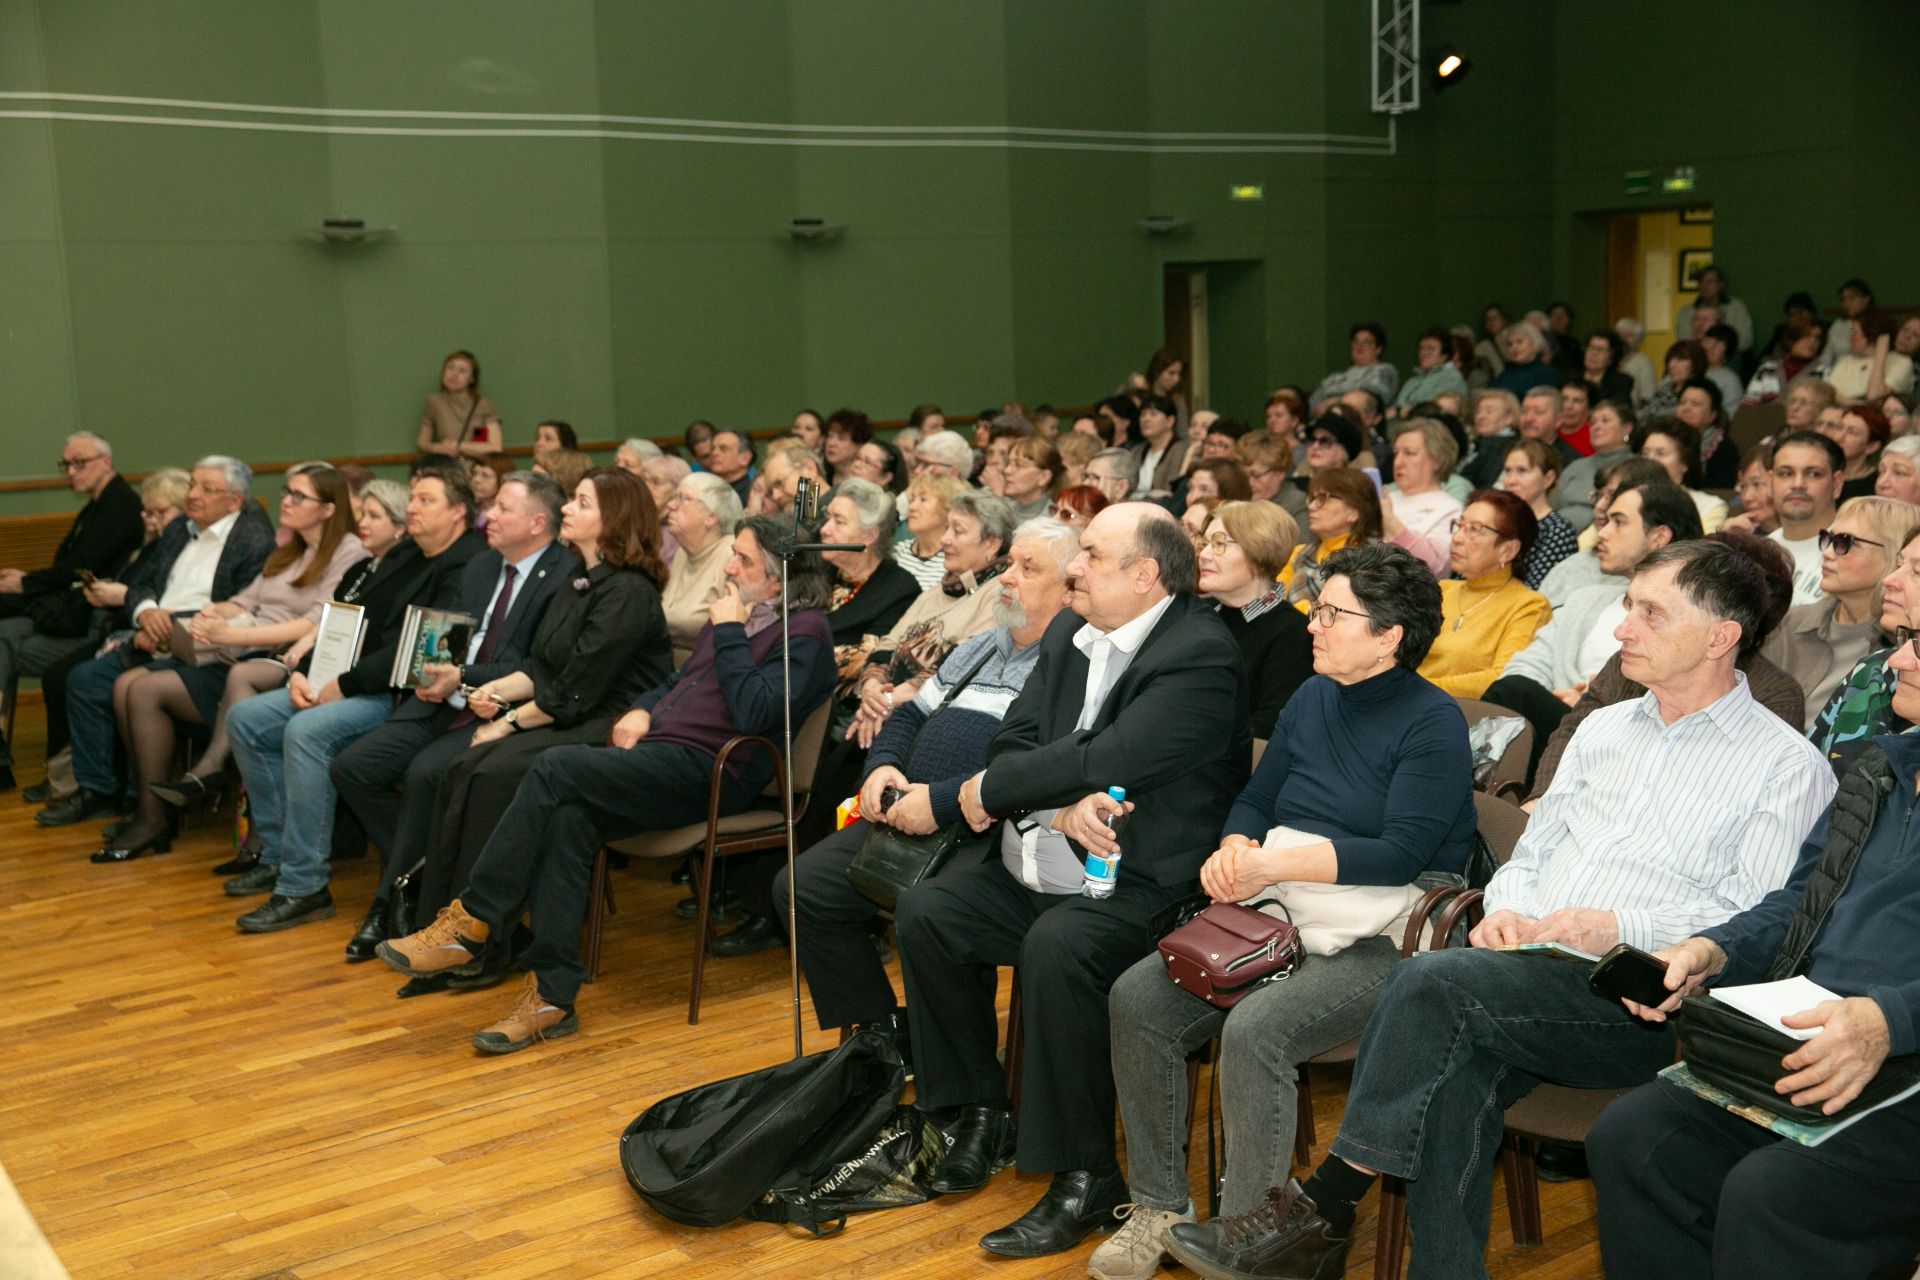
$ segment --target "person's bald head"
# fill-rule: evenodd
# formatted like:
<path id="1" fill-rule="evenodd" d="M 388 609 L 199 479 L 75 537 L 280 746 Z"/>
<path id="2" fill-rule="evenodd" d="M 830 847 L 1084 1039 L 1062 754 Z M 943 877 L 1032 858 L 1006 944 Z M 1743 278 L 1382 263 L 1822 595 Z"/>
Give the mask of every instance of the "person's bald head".
<path id="1" fill-rule="evenodd" d="M 1073 584 L 1072 608 L 1101 631 L 1111 631 L 1148 611 L 1169 595 L 1192 593 L 1197 583 L 1197 563 L 1192 544 L 1175 518 L 1157 504 L 1127 501 L 1104 508 L 1081 533 L 1081 550 L 1067 569 Z"/>

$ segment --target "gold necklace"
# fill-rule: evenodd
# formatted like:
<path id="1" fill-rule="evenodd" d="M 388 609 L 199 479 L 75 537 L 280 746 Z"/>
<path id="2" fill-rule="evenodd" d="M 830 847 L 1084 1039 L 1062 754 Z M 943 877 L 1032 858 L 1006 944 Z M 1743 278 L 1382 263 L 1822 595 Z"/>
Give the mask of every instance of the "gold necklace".
<path id="1" fill-rule="evenodd" d="M 1481 598 L 1457 617 L 1453 622 L 1452 630 L 1457 633 L 1462 629 L 1465 620 L 1471 613 L 1498 595 L 1507 583 L 1502 584 L 1483 594 Z"/>

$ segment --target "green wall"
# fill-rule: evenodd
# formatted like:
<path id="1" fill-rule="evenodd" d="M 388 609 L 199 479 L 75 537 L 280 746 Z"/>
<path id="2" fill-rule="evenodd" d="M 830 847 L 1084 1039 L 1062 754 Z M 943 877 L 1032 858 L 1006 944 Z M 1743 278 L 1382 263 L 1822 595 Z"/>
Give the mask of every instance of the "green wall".
<path id="1" fill-rule="evenodd" d="M 1427 45 L 1454 39 L 1475 58 L 1472 78 L 1394 125 L 1394 153 L 1330 154 L 1317 136 L 1386 137 L 1389 122 L 1368 109 L 1366 6 L 1341 0 L 965 0 L 906 6 L 885 0 L 275 0 L 0 0 L 0 89 L 246 104 L 247 109 L 0 100 L 0 108 L 301 127 L 299 132 L 0 117 L 0 398 L 12 443 L 0 479 L 39 475 L 66 432 L 85 427 L 113 438 L 128 469 L 182 462 L 219 448 L 259 461 L 404 451 L 445 350 L 473 347 L 517 444 L 540 416 L 567 417 L 590 439 L 674 434 L 692 417 L 767 427 L 804 404 L 896 417 L 927 398 L 963 414 L 1006 397 L 1083 403 L 1107 392 L 1160 342 L 1162 264 L 1214 262 L 1216 406 L 1254 418 L 1265 390 L 1343 361 L 1347 323 L 1380 318 L 1402 363 L 1420 326 L 1474 318 L 1489 299 L 1524 308 L 1564 293 L 1595 318 L 1600 284 L 1592 215 L 1623 206 L 1620 172 L 1692 163 L 1717 214 L 1717 249 L 1762 322 L 1787 290 L 1866 273 L 1888 301 L 1920 301 L 1909 218 L 1920 180 L 1910 160 L 1920 8 L 1845 0 L 1809 13 L 1776 0 L 1700 5 L 1687 40 L 1657 38 L 1675 19 L 1649 0 L 1586 8 L 1507 0 L 1428 5 Z M 399 228 L 387 241 L 328 246 L 306 234 L 330 213 Z M 1228 133 L 1307 135 L 1294 151 L 1194 151 Z M 794 215 L 849 224 L 840 240 L 796 244 L 782 230 Z M 444 119 L 391 112 L 627 117 L 617 122 Z M 526 128 L 627 131 L 651 138 L 484 136 Z M 0 514 L 67 507 L 53 494 L 0 495 Z M 1151 212 L 1189 219 L 1182 235 L 1149 238 L 1136 223 Z M 1229 202 L 1231 183 L 1263 183 L 1264 202 Z M 268 107 L 364 111 L 366 115 L 275 114 Z"/>

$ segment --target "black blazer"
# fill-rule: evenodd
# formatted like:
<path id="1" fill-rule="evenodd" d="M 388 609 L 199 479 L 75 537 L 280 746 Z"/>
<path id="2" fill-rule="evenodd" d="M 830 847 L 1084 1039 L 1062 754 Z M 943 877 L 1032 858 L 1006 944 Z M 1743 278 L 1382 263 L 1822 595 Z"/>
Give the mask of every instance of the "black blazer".
<path id="1" fill-rule="evenodd" d="M 275 544 L 275 530 L 258 504 L 250 500 L 243 502 L 217 562 L 210 599 L 215 603 L 231 599 L 258 577 Z M 132 626 L 129 608 L 144 599 L 162 597 L 175 562 L 191 540 L 192 523 L 184 514 L 171 521 L 158 538 L 151 552 L 138 560 L 125 577 L 127 592 L 121 625 Z"/>
<path id="2" fill-rule="evenodd" d="M 478 685 L 521 668 L 542 619 L 557 590 L 569 579 L 569 569 L 579 563 L 573 553 L 556 541 L 549 544 L 530 571 L 528 580 L 518 591 L 509 610 L 503 635 L 489 663 L 466 665 L 464 683 Z M 503 562 L 501 554 L 489 547 L 474 554 L 463 566 L 459 577 L 458 602 L 450 607 L 471 615 L 484 624 Z M 395 710 L 394 717 L 402 720 L 428 717 L 444 704 L 424 702 L 408 695 Z"/>
<path id="3" fill-rule="evenodd" d="M 1037 810 L 1067 806 L 1113 785 L 1123 786 L 1136 807 L 1123 837 L 1122 874 L 1144 874 L 1163 887 L 1182 888 L 1196 879 L 1199 867 L 1218 846 L 1221 826 L 1252 768 L 1248 689 L 1240 651 L 1209 601 L 1182 595 L 1174 598 L 1108 696 L 1091 730 L 1075 732 L 1085 695 L 1089 662 L 1072 641 L 1085 620 L 1068 609 L 1057 616 L 1042 639 L 1037 663 L 989 747 L 981 801 L 995 817 L 1015 818 Z"/>

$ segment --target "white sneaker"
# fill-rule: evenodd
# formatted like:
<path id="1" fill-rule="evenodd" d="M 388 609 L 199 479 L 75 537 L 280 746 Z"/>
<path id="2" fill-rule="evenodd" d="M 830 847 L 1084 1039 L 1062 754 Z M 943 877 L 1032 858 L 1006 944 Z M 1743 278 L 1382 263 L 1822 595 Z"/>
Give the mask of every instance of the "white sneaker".
<path id="1" fill-rule="evenodd" d="M 1129 1202 L 1114 1209 L 1115 1217 L 1123 1220 L 1123 1225 L 1094 1251 L 1088 1262 L 1088 1275 L 1094 1280 L 1148 1280 L 1155 1275 L 1166 1254 L 1161 1242 L 1162 1233 L 1174 1224 L 1195 1222 L 1191 1206 L 1184 1212 L 1159 1211 Z"/>

